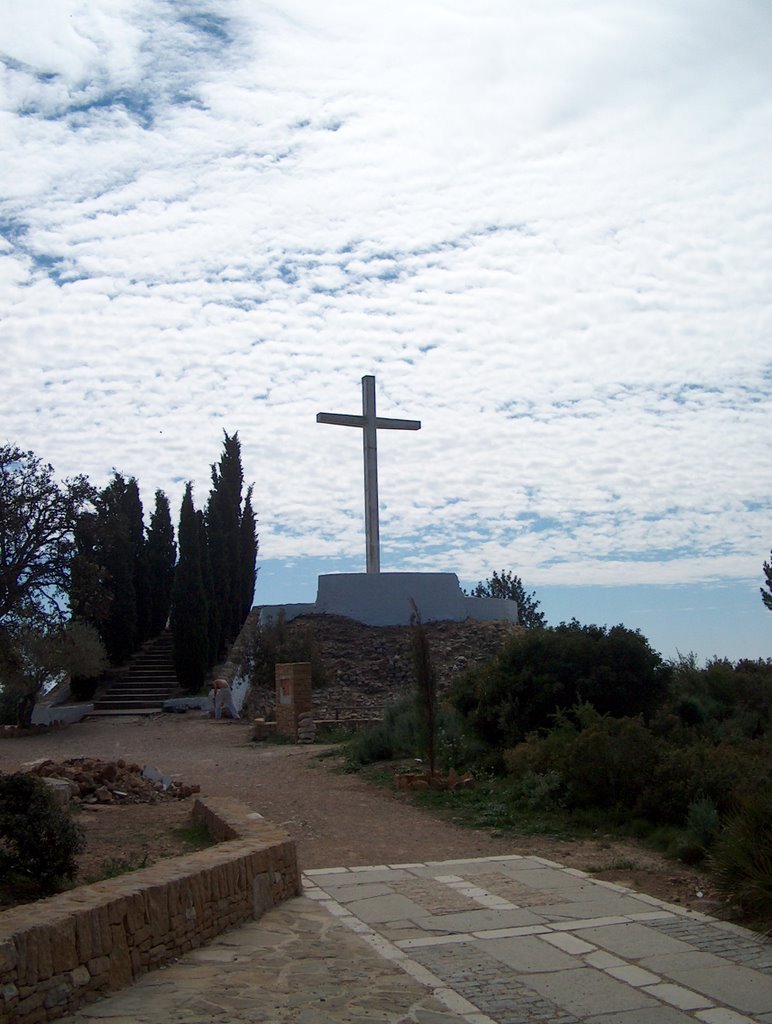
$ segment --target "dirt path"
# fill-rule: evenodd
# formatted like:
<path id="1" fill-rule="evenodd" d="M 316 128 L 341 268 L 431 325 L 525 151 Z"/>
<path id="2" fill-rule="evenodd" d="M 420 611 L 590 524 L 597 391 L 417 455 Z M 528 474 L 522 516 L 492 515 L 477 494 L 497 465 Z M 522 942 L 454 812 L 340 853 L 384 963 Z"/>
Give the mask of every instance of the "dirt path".
<path id="1" fill-rule="evenodd" d="M 704 878 L 629 843 L 610 841 L 560 841 L 537 837 L 503 838 L 459 828 L 358 777 L 332 771 L 328 763 L 319 760 L 320 747 L 284 746 L 251 742 L 249 724 L 208 719 L 190 714 L 116 720 L 92 720 L 47 734 L 0 741 L 0 771 L 16 771 L 22 764 L 39 758 L 63 759 L 82 756 L 146 763 L 183 782 L 200 785 L 203 794 L 233 796 L 286 829 L 296 841 L 302 869 L 421 861 L 518 853 L 535 853 L 582 870 L 606 868 L 594 876 L 615 880 L 665 899 L 711 911 L 715 906 L 696 894 L 704 891 Z M 88 836 L 99 834 L 119 854 L 131 847 L 164 848 L 164 829 L 187 820 L 190 800 L 132 807 L 106 807 L 82 816 Z"/>

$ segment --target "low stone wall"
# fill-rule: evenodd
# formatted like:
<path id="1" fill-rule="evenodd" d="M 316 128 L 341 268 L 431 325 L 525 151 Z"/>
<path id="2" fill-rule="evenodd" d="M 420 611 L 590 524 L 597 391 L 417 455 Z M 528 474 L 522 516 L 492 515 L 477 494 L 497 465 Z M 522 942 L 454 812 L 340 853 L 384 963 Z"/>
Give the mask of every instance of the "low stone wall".
<path id="1" fill-rule="evenodd" d="M 35 1024 L 57 1018 L 96 998 L 133 982 L 139 975 L 203 943 L 228 928 L 250 918 L 256 918 L 282 900 L 299 894 L 301 889 L 295 844 L 286 834 L 234 800 L 208 798 L 195 801 L 193 820 L 205 823 L 219 844 L 197 853 L 160 862 L 151 867 L 77 889 L 0 913 L 0 1024 Z"/>

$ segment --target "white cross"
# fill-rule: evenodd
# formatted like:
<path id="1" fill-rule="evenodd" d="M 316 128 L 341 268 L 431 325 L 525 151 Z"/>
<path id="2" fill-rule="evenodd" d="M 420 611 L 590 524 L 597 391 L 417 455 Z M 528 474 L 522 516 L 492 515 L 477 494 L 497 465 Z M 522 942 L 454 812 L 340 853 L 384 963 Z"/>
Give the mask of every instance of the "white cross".
<path id="1" fill-rule="evenodd" d="M 352 415 L 325 413 L 317 413 L 317 422 L 363 428 L 365 512 L 366 549 L 366 573 L 380 573 L 379 514 L 377 468 L 377 429 L 408 430 L 420 430 L 421 421 L 384 418 L 376 416 L 375 376 L 363 376 L 362 382 L 363 415 Z"/>

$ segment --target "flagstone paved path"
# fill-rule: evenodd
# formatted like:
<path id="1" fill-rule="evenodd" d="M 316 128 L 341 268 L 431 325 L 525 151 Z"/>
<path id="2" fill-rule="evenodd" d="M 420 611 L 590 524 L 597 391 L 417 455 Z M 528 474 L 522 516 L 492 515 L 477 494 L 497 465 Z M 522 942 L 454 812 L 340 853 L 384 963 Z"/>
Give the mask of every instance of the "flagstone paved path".
<path id="1" fill-rule="evenodd" d="M 211 1021 L 277 1024 L 685 1024 L 772 1024 L 772 946 L 753 933 L 610 883 L 592 880 L 586 874 L 534 856 L 502 856 L 448 861 L 306 871 L 303 896 L 272 910 L 259 921 L 239 927 L 125 990 L 63 1019 L 68 1024 L 206 1024 Z"/>

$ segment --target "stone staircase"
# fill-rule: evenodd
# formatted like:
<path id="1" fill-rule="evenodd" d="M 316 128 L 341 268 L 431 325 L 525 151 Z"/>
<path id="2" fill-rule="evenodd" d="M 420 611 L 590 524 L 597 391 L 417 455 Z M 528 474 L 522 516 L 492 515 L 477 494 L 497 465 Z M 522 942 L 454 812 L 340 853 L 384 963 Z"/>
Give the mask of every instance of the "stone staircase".
<path id="1" fill-rule="evenodd" d="M 88 717 L 100 717 L 130 715 L 151 715 L 161 711 L 164 701 L 170 697 L 177 695 L 179 687 L 174 668 L 173 657 L 173 644 L 171 632 L 166 630 L 159 636 L 146 642 L 132 660 L 128 668 L 112 682 L 94 703 L 94 709 Z"/>

